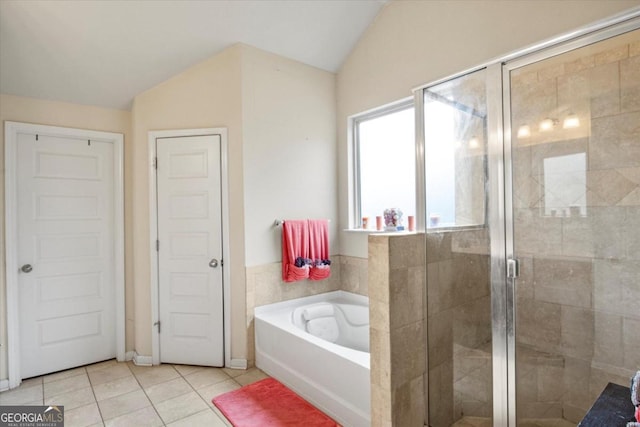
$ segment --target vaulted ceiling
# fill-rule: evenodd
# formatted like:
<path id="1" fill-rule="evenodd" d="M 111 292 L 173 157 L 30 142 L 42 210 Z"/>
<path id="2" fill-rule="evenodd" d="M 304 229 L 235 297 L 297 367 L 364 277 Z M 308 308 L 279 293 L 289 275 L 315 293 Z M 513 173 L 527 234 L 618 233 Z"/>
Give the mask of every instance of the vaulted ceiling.
<path id="1" fill-rule="evenodd" d="M 0 0 L 0 93 L 123 109 L 128 109 L 134 96 L 235 43 L 242 42 L 335 73 L 359 38 L 387 0 L 93 0 Z"/>

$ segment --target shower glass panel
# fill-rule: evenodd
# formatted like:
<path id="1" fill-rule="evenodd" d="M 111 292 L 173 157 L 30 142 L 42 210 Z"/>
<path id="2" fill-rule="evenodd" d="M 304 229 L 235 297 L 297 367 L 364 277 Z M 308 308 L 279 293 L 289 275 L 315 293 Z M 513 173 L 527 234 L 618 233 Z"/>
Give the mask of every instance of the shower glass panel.
<path id="1" fill-rule="evenodd" d="M 490 278 L 490 249 L 489 232 L 486 222 L 486 173 L 487 139 L 486 70 L 481 70 L 423 90 L 427 229 L 427 296 L 429 425 L 433 427 L 447 427 L 453 425 L 465 425 L 473 416 L 474 425 L 491 425 L 492 409 L 492 364 Z"/>
<path id="2" fill-rule="evenodd" d="M 516 397 L 518 426 L 576 426 L 609 382 L 628 386 L 630 377 L 640 366 L 640 169 L 640 29 L 511 70 L 508 76 L 510 96 L 514 254 L 521 262 L 520 275 L 515 284 L 516 324 Z"/>

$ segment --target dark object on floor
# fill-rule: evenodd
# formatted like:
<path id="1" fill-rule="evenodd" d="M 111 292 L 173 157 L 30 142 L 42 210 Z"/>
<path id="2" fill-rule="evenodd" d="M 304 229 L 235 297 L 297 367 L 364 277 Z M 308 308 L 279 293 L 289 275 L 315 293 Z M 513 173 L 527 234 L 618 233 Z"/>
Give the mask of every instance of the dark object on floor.
<path id="1" fill-rule="evenodd" d="M 609 383 L 580 423 L 577 427 L 601 427 L 605 426 L 612 427 L 625 427 L 627 423 L 635 420 L 634 413 L 634 407 L 630 399 L 630 388 L 611 383 Z"/>
<path id="2" fill-rule="evenodd" d="M 216 397 L 212 401 L 232 424 L 235 427 L 282 427 L 286 426 L 325 427 L 340 427 L 336 422 L 279 382 L 273 378 L 268 378 Z"/>

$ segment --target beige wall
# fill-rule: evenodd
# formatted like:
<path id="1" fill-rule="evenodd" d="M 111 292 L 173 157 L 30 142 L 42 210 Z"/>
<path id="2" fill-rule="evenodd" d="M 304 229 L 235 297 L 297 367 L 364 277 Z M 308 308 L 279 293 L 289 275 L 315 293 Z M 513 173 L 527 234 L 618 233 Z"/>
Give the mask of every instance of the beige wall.
<path id="1" fill-rule="evenodd" d="M 335 74 L 248 46 L 243 45 L 242 92 L 244 165 L 245 215 L 246 248 L 246 266 L 251 267 L 281 261 L 281 229 L 274 227 L 274 219 L 325 218 L 330 219 L 330 253 L 335 254 L 338 246 L 336 242 L 338 222 L 337 191 L 337 153 L 335 119 Z"/>
<path id="2" fill-rule="evenodd" d="M 478 65 L 494 58 L 618 13 L 640 4 L 639 0 L 581 1 L 537 1 L 392 1 L 385 6 L 345 61 L 337 76 L 339 165 L 339 199 L 341 228 L 346 228 L 348 221 L 348 164 L 347 119 L 351 115 L 410 96 L 412 88 L 433 81 Z M 363 257 L 367 254 L 367 235 L 342 232 L 340 238 L 340 254 Z"/>
<path id="3" fill-rule="evenodd" d="M 126 350 L 133 350 L 134 346 L 133 325 L 134 318 L 133 305 L 133 263 L 130 255 L 133 242 L 131 237 L 132 221 L 131 199 L 132 163 L 131 112 L 126 111 L 50 101 L 0 94 L 0 120 L 4 125 L 4 121 L 11 121 L 121 133 L 124 134 L 125 194 L 125 241 L 126 319 Z M 6 340 L 6 307 L 4 254 L 0 258 L 0 334 L 0 379 L 7 379 Z M 4 253 L 4 129 L 0 134 L 0 167 L 2 171 L 0 175 L 0 217 L 1 225 L 0 251 Z"/>
<path id="4" fill-rule="evenodd" d="M 228 128 L 228 166 L 229 180 L 231 299 L 231 358 L 245 358 L 246 346 L 244 325 L 245 317 L 244 242 L 243 151 L 241 91 L 241 46 L 234 46 L 157 86 L 135 97 L 133 107 L 133 130 L 134 140 L 133 161 L 136 166 L 133 176 L 133 189 L 134 257 L 137 265 L 134 272 L 135 290 L 135 339 L 138 355 L 151 356 L 151 323 L 149 259 L 149 175 L 148 131 L 159 130 L 222 127 Z"/>

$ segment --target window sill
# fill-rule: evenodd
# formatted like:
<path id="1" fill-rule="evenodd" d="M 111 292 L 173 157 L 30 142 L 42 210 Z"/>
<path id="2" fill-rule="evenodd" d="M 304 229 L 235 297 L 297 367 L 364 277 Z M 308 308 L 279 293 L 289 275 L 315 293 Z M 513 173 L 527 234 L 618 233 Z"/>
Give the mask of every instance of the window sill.
<path id="1" fill-rule="evenodd" d="M 343 229 L 344 233 L 345 232 L 360 234 L 388 234 L 392 235 L 403 234 L 415 234 L 418 232 L 414 231 L 409 231 L 407 230 L 395 231 L 377 230 L 371 229 Z"/>

